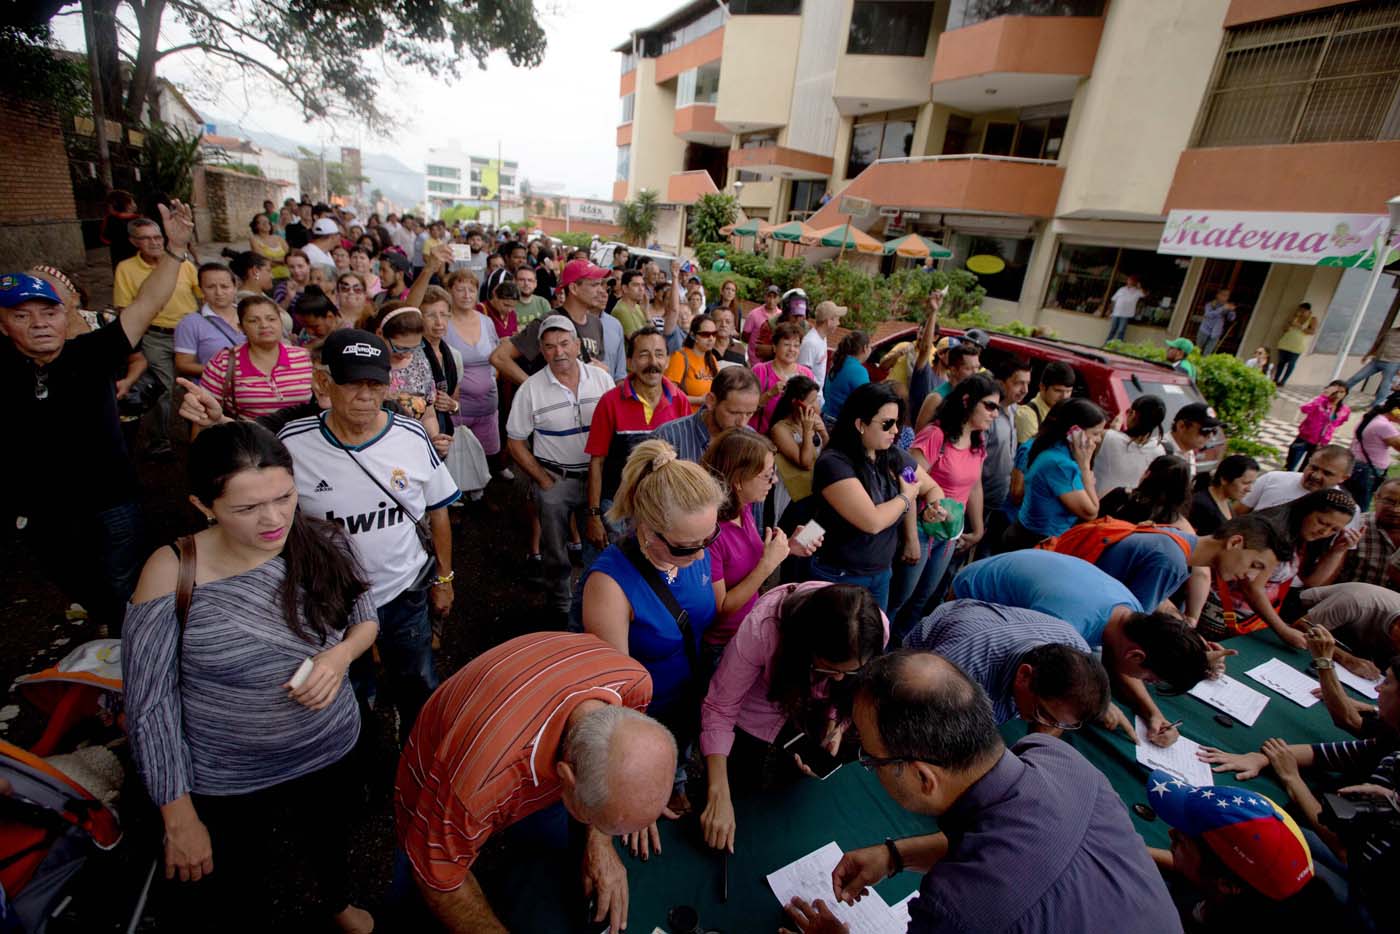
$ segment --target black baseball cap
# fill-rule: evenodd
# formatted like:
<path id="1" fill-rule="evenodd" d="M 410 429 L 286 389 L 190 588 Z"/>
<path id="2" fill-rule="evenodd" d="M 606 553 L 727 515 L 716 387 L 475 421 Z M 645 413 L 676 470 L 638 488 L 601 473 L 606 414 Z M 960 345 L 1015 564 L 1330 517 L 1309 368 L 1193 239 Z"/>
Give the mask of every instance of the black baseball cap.
<path id="1" fill-rule="evenodd" d="M 329 368 L 332 379 L 337 385 L 363 380 L 367 380 L 385 384 L 390 383 L 390 363 L 389 348 L 382 338 L 365 330 L 355 329 L 336 329 L 326 337 L 322 346 L 322 362 Z"/>
<path id="2" fill-rule="evenodd" d="M 1184 421 L 1199 424 L 1202 429 L 1213 429 L 1219 426 L 1220 422 L 1214 409 L 1204 402 L 1187 404 L 1177 411 L 1174 421 Z"/>

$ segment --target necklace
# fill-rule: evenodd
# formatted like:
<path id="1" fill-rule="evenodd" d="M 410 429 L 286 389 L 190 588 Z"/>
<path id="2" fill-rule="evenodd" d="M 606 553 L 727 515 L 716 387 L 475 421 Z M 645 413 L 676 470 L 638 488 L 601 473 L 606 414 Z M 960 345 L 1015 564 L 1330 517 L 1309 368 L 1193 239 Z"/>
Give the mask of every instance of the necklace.
<path id="1" fill-rule="evenodd" d="M 662 572 L 668 584 L 675 584 L 678 575 L 679 567 L 673 566 Z"/>

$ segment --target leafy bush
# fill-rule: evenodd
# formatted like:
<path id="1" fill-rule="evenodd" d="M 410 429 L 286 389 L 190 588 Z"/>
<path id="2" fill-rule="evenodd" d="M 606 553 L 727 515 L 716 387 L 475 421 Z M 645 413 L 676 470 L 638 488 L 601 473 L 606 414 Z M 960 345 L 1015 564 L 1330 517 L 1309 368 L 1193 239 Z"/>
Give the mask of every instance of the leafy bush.
<path id="1" fill-rule="evenodd" d="M 1270 460 L 1277 461 L 1281 459 L 1282 455 L 1279 449 L 1270 445 L 1239 437 L 1231 436 L 1227 442 L 1227 452 L 1231 454 L 1243 454 L 1259 460 Z"/>
<path id="2" fill-rule="evenodd" d="M 738 295 L 740 299 L 761 303 L 765 283 L 757 279 L 740 275 L 734 272 L 716 272 L 703 268 L 699 273 L 706 295 L 712 301 L 718 300 L 720 289 L 723 283 L 728 280 L 734 280 L 738 289 Z"/>
<path id="3" fill-rule="evenodd" d="M 623 230 L 625 241 L 636 245 L 645 246 L 655 231 L 657 224 L 657 215 L 659 208 L 659 195 L 654 191 L 645 189 L 640 191 L 635 199 L 623 203 L 618 212 L 618 221 Z"/>
<path id="4" fill-rule="evenodd" d="M 142 164 L 143 180 L 149 189 L 166 197 L 178 199 L 188 203 L 192 199 L 194 166 L 201 161 L 200 134 L 187 131 L 180 126 L 155 120 L 147 128 Z"/>
<path id="5" fill-rule="evenodd" d="M 1003 325 L 992 324 L 988 329 L 994 332 L 1002 333 L 1017 337 L 1031 337 L 1034 330 L 1033 327 L 1018 320 L 1014 320 Z"/>
<path id="6" fill-rule="evenodd" d="M 734 196 L 716 193 L 700 196 L 689 210 L 688 232 L 692 242 L 716 242 L 721 236 L 720 229 L 734 222 L 738 211 L 738 202 Z"/>
<path id="7" fill-rule="evenodd" d="M 1198 363 L 1197 385 L 1207 402 L 1214 407 L 1224 429 L 1232 440 L 1236 438 L 1252 442 L 1269 410 L 1276 388 L 1269 378 L 1233 356 L 1225 354 L 1213 354 Z"/>
<path id="8" fill-rule="evenodd" d="M 585 232 L 567 232 L 554 235 L 567 246 L 574 249 L 586 249 L 590 247 L 593 239 L 593 235 Z"/>
<path id="9" fill-rule="evenodd" d="M 1103 348 L 1108 351 L 1155 362 L 1166 362 L 1165 347 L 1155 343 L 1131 343 L 1120 340 L 1114 340 L 1108 342 Z"/>

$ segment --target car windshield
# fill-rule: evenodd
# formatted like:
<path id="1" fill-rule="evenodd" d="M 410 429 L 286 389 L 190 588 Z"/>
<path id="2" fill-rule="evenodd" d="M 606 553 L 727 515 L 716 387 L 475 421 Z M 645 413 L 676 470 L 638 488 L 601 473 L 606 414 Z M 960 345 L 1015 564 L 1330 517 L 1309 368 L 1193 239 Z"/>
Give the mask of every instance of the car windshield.
<path id="1" fill-rule="evenodd" d="M 1163 422 L 1163 426 L 1170 426 L 1178 410 L 1187 404 L 1204 401 L 1198 390 L 1192 385 L 1157 380 L 1146 374 L 1121 377 L 1122 385 L 1130 403 L 1143 395 L 1152 394 L 1162 399 L 1166 407 L 1166 416 Z"/>

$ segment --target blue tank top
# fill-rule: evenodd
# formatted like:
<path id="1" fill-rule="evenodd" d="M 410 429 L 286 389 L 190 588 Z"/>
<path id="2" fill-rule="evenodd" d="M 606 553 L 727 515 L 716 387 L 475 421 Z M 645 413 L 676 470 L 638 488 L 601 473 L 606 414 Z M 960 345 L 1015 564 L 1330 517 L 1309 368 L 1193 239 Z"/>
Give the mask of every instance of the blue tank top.
<path id="1" fill-rule="evenodd" d="M 653 698 L 649 710 L 652 714 L 663 713 L 683 698 L 692 673 L 678 626 L 672 614 L 618 545 L 612 545 L 601 554 L 587 573 L 603 572 L 620 586 L 631 605 L 633 617 L 628 632 L 629 655 L 648 669 L 653 681 Z M 667 585 L 680 607 L 687 611 L 695 652 L 698 657 L 703 633 L 715 617 L 716 610 L 709 557 L 708 553 L 679 571 L 676 580 Z"/>

